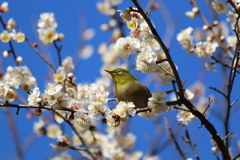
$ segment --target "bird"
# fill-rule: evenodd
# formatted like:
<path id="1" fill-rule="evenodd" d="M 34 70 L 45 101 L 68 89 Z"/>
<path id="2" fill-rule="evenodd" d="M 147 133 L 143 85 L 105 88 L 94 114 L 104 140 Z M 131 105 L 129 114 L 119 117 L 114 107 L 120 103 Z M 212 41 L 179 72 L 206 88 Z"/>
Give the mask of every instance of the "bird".
<path id="1" fill-rule="evenodd" d="M 116 97 L 118 101 L 133 102 L 136 108 L 143 108 L 147 107 L 148 99 L 149 98 L 152 96 L 148 88 L 145 86 L 139 81 L 129 72 L 127 70 L 120 68 L 118 68 L 111 71 L 107 70 L 104 71 L 108 72 L 112 77 L 115 85 L 115 91 Z"/>

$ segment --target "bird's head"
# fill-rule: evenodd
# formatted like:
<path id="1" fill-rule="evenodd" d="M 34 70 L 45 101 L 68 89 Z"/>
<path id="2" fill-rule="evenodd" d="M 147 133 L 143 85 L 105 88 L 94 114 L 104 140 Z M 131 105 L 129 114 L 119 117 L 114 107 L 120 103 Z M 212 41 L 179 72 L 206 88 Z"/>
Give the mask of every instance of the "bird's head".
<path id="1" fill-rule="evenodd" d="M 117 86 L 118 83 L 119 84 L 123 84 L 136 80 L 134 76 L 126 70 L 121 68 L 116 68 L 118 69 L 115 69 L 111 71 L 105 70 L 107 72 L 112 76 L 113 80 Z"/>

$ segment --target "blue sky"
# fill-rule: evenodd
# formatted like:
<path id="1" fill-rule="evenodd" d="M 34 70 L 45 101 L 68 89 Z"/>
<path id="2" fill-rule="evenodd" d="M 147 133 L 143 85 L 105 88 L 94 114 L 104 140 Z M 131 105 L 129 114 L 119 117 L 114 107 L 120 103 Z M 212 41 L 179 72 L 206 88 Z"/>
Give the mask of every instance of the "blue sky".
<path id="1" fill-rule="evenodd" d="M 94 83 L 95 79 L 101 76 L 100 71 L 102 64 L 101 58 L 97 51 L 98 46 L 103 42 L 107 42 L 112 34 L 101 31 L 100 25 L 109 21 L 109 17 L 98 12 L 96 8 L 96 1 L 92 0 L 88 1 L 76 0 L 63 1 L 55 0 L 26 0 L 22 1 L 12 0 L 8 0 L 10 12 L 1 15 L 6 22 L 9 18 L 13 18 L 31 42 L 35 42 L 39 43 L 38 49 L 49 59 L 56 68 L 58 68 L 57 53 L 54 47 L 45 46 L 38 40 L 37 29 L 37 22 L 41 13 L 46 12 L 54 12 L 58 24 L 57 31 L 63 33 L 65 37 L 64 41 L 57 43 L 63 45 L 62 54 L 63 58 L 76 55 L 81 46 L 85 44 L 90 44 L 94 46 L 94 54 L 88 59 L 79 61 L 76 72 L 77 83 Z M 212 110 L 221 110 L 223 98 L 208 88 L 209 86 L 216 87 L 221 87 L 222 79 L 221 67 L 217 64 L 218 73 L 208 72 L 204 68 L 202 59 L 198 59 L 195 55 L 188 56 L 176 39 L 176 34 L 182 30 L 190 26 L 195 29 L 203 27 L 203 23 L 199 17 L 193 20 L 189 20 L 184 14 L 193 8 L 188 1 L 177 1 L 171 0 L 163 2 L 162 9 L 163 15 L 158 11 L 151 12 L 151 19 L 159 33 L 170 49 L 170 53 L 174 61 L 177 66 L 182 80 L 188 80 L 185 84 L 187 88 L 200 79 L 206 84 L 206 96 L 212 95 L 216 95 L 218 105 L 213 105 Z M 13 42 L 14 48 L 18 56 L 22 56 L 24 60 L 22 64 L 28 66 L 37 80 L 38 86 L 42 92 L 44 88 L 49 81 L 48 72 L 52 73 L 51 70 L 26 42 L 17 44 Z M 146 154 L 149 148 L 149 141 L 157 134 L 153 121 L 135 116 L 129 120 L 132 132 L 137 135 L 137 142 L 135 146 L 136 150 L 141 150 Z M 210 136 L 204 127 L 197 129 L 200 124 L 199 120 L 196 120 L 188 126 L 193 142 L 197 144 L 197 150 L 201 159 L 213 159 L 214 157 L 211 151 Z M 0 111 L 0 116 L 2 120 L 0 130 L 1 134 L 0 141 L 2 144 L 0 148 L 0 156 L 4 159 L 12 159 L 16 154 L 14 147 L 12 136 L 8 128 L 8 123 L 4 112 Z M 49 156 L 57 154 L 48 143 L 55 142 L 47 137 L 40 137 L 32 146 L 26 154 L 25 159 L 37 159 L 45 159 Z M 27 110 L 21 110 L 19 115 L 14 116 L 21 142 L 24 143 L 24 138 L 32 134 L 32 123 L 38 119 L 28 120 L 26 117 Z M 180 129 L 178 140 L 185 152 L 187 149 L 186 157 L 194 157 L 188 145 L 179 137 L 185 134 L 176 120 L 176 115 L 177 111 L 173 110 L 167 116 L 171 125 L 172 129 L 176 131 Z M 162 159 L 176 159 L 180 158 L 174 147 L 170 143 L 165 150 L 158 154 Z M 80 39 L 81 31 L 92 27 L 96 32 L 95 37 L 89 41 L 83 43 Z M 212 17 L 208 7 L 205 2 L 201 1 L 199 5 L 201 10 L 206 16 L 209 21 L 212 21 Z M 4 73 L 9 65 L 15 65 L 12 57 L 5 58 L 1 58 Z M 219 120 L 210 114 L 208 118 L 214 123 L 221 136 L 223 127 Z M 240 111 L 234 113 L 231 119 L 231 128 L 237 135 L 240 131 L 236 129 L 237 124 L 235 122 Z M 132 2 L 125 0 L 122 4 L 117 8 L 124 11 L 127 6 L 133 6 Z M 130 72 L 140 75 L 138 79 L 143 81 L 147 75 L 131 69 Z M 237 92 L 240 87 L 238 82 L 233 89 L 233 99 L 238 97 Z M 8 44 L 0 43 L 0 53 L 9 48 Z M 162 16 L 165 16 L 169 13 L 171 17 L 170 21 L 168 18 L 167 23 L 172 22 L 171 27 L 167 24 Z M 163 113 L 159 118 L 161 126 L 165 131 Z M 160 85 L 162 90 L 168 90 L 172 89 L 172 85 L 166 86 Z M 156 92 L 153 84 L 149 88 L 151 92 Z M 160 144 L 166 141 L 166 135 L 165 133 Z M 141 4 L 146 7 L 146 0 L 141 0 Z M 218 17 L 224 21 L 226 17 L 224 15 Z M 126 36 L 129 32 L 126 28 L 125 32 Z M 26 98 L 27 94 L 20 92 Z M 76 154 L 73 150 L 68 153 Z M 13 113 L 17 109 L 10 109 Z M 50 112 L 45 115 L 51 116 Z M 135 58 L 131 56 L 131 61 Z M 165 10 L 167 6 L 169 10 Z M 235 81 L 239 81 L 238 77 Z"/>

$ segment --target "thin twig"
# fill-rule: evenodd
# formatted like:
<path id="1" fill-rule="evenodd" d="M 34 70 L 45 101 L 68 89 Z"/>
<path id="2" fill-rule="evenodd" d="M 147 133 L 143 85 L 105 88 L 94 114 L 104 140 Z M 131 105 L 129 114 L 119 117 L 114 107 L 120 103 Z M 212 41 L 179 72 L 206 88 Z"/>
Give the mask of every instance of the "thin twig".
<path id="1" fill-rule="evenodd" d="M 187 128 L 186 125 L 183 125 L 185 131 L 185 135 L 187 139 L 187 141 L 186 141 L 190 146 L 194 154 L 196 159 L 199 160 L 200 160 L 200 159 L 196 150 L 195 145 L 194 146 L 192 142 Z"/>
<path id="2" fill-rule="evenodd" d="M 79 133 L 72 123 L 70 122 L 72 121 L 70 121 L 64 117 L 60 114 L 56 112 L 54 113 L 56 114 L 65 120 L 65 121 L 72 129 L 79 139 L 84 147 L 85 147 L 85 151 L 90 155 L 93 160 L 97 160 L 97 159 L 90 150 L 88 146 L 83 138 Z"/>
<path id="3" fill-rule="evenodd" d="M 227 64 L 219 60 L 213 56 L 210 57 L 215 60 L 215 63 L 219 63 L 226 67 L 232 69 L 230 68 L 232 67 Z M 240 71 L 238 70 L 235 71 L 238 73 L 240 73 Z"/>
<path id="4" fill-rule="evenodd" d="M 225 95 L 226 94 L 214 87 L 208 87 L 211 89 L 219 93 L 226 98 L 228 97 Z"/>
<path id="5" fill-rule="evenodd" d="M 204 109 L 203 115 L 206 116 L 206 113 L 208 109 L 213 101 L 214 100 L 209 97 L 209 101 L 208 105 L 205 110 Z"/>
<path id="6" fill-rule="evenodd" d="M 175 148 L 176 148 L 180 155 L 183 160 L 186 160 L 185 156 L 178 143 L 170 127 L 169 126 L 166 116 L 164 116 L 165 124 L 168 135 L 173 141 L 174 144 L 173 144 Z"/>
<path id="7" fill-rule="evenodd" d="M 13 139 L 15 146 L 15 147 L 17 154 L 17 158 L 18 160 L 22 160 L 24 157 L 23 158 L 24 154 L 23 156 L 23 150 L 22 150 L 20 142 L 19 137 L 16 126 L 15 119 L 11 112 L 9 108 L 7 108 L 4 110 L 7 116 L 9 124 L 10 130 L 12 134 Z"/>
<path id="8" fill-rule="evenodd" d="M 41 108 L 39 109 L 50 110 L 60 110 L 72 112 L 75 112 L 75 110 L 68 108 L 62 108 L 54 109 L 53 107 L 49 106 L 42 106 L 34 105 L 36 106 L 32 105 L 17 104 L 8 103 L 4 103 L 6 104 L 0 104 L 0 107 L 6 107 L 6 108 L 10 107 L 23 108 L 28 108 L 37 109 Z"/>
<path id="9" fill-rule="evenodd" d="M 34 46 L 26 36 L 25 39 L 30 45 L 39 56 L 54 70 L 55 74 L 56 72 L 56 68 L 48 61 L 46 57 L 41 54 L 36 48 L 35 46 L 34 48 Z"/>
<path id="10" fill-rule="evenodd" d="M 62 61 L 61 56 L 62 45 L 58 46 L 56 42 L 57 41 L 53 41 L 54 47 L 56 48 L 58 56 L 58 62 L 60 67 L 62 65 Z"/>
<path id="11" fill-rule="evenodd" d="M 236 157 L 233 158 L 233 160 L 238 160 L 236 159 L 240 157 L 240 153 L 238 153 Z"/>
<path id="12" fill-rule="evenodd" d="M 231 102 L 231 97 L 234 81 L 235 81 L 236 73 L 237 68 L 240 57 L 239 59 L 240 52 L 239 54 L 240 47 L 239 34 L 240 31 L 238 23 L 239 21 L 240 15 L 240 13 L 236 19 L 236 22 L 234 27 L 234 31 L 237 38 L 236 46 L 234 56 L 232 60 L 231 69 L 229 73 L 228 87 L 226 88 L 228 89 L 226 99 L 227 99 L 227 103 L 226 114 L 224 122 L 225 126 L 225 135 L 228 135 L 229 133 L 229 122 L 231 110 L 232 107 Z M 228 147 L 229 141 L 228 136 L 226 139 L 226 147 Z"/>

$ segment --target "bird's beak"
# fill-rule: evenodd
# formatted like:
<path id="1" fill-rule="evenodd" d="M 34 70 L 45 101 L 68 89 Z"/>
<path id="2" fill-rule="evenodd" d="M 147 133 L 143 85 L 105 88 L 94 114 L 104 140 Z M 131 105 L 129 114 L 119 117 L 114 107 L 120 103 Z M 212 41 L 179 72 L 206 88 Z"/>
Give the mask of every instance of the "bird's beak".
<path id="1" fill-rule="evenodd" d="M 110 74 L 112 74 L 112 72 L 110 72 L 112 71 L 104 70 Z"/>

